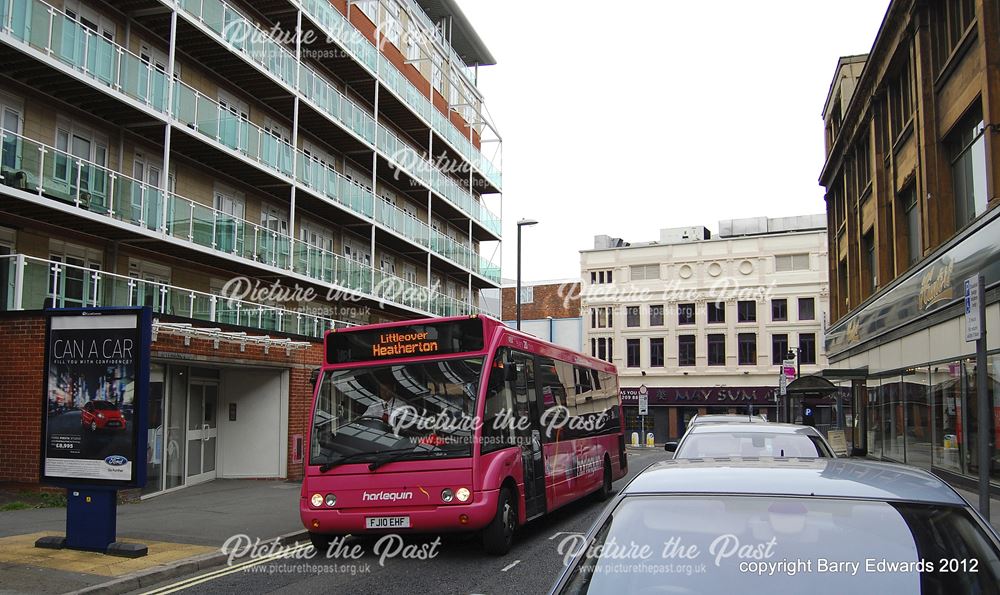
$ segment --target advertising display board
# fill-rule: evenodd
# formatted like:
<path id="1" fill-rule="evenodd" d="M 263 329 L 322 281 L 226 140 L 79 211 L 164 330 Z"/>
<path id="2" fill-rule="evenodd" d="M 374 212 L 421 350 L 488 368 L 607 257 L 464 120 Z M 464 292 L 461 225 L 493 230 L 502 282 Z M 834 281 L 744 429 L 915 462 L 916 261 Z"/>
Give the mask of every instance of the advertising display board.
<path id="1" fill-rule="evenodd" d="M 44 376 L 41 463 L 41 482 L 57 485 L 104 486 L 116 488 L 141 487 L 145 484 L 146 439 L 146 402 L 149 376 L 150 310 L 142 308 L 92 308 L 48 311 L 46 338 L 46 367 Z"/>

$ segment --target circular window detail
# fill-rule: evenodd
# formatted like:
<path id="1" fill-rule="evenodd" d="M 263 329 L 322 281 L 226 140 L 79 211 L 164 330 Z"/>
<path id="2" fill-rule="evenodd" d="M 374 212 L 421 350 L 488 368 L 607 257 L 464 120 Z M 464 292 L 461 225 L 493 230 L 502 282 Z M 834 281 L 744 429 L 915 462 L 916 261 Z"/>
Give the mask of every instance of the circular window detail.
<path id="1" fill-rule="evenodd" d="M 681 266 L 679 270 L 679 274 L 681 278 L 686 279 L 690 278 L 693 273 L 691 266 L 686 264 Z"/>
<path id="2" fill-rule="evenodd" d="M 715 262 L 710 264 L 708 268 L 708 272 L 712 277 L 716 277 L 720 275 L 722 271 L 722 267 L 719 263 Z"/>
<path id="3" fill-rule="evenodd" d="M 747 275 L 753 272 L 753 264 L 748 260 L 743 260 L 739 266 L 739 270 L 742 274 Z"/>

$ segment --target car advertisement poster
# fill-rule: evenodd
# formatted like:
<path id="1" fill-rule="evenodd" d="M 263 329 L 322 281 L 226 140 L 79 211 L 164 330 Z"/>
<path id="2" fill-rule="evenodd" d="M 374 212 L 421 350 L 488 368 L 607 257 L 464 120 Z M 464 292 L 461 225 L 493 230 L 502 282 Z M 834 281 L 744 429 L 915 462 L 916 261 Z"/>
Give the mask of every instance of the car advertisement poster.
<path id="1" fill-rule="evenodd" d="M 144 317 L 142 311 L 109 309 L 105 311 L 83 311 L 50 316 L 47 343 L 47 366 L 45 382 L 45 422 L 42 451 L 42 472 L 44 480 L 63 483 L 78 481 L 116 485 L 136 484 L 138 468 L 146 457 L 136 457 L 141 424 L 139 401 L 144 392 L 142 384 L 148 381 L 148 356 L 141 325 Z"/>

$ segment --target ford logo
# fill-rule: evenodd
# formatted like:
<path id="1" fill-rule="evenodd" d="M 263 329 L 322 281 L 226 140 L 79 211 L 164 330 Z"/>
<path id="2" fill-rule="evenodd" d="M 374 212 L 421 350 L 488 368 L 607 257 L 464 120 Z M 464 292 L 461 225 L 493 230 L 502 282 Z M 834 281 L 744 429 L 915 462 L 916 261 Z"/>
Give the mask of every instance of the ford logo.
<path id="1" fill-rule="evenodd" d="M 121 466 L 125 465 L 128 461 L 126 457 L 119 455 L 113 455 L 105 458 L 105 463 L 112 466 Z"/>

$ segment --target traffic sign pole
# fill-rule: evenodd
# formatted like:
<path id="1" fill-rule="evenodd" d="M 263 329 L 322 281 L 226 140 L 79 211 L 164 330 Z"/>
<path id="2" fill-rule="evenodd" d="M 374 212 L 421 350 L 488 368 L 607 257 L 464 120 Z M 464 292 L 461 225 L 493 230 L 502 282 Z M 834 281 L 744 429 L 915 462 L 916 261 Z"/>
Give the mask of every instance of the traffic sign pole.
<path id="1" fill-rule="evenodd" d="M 976 382 L 978 423 L 977 428 L 979 496 L 979 510 L 986 519 L 990 519 L 990 475 L 991 461 L 989 439 L 991 432 L 987 430 L 992 422 L 992 407 L 988 399 L 987 382 L 987 351 L 986 338 L 985 277 L 979 275 L 965 282 L 966 298 L 965 303 L 966 317 L 966 341 L 976 340 Z"/>

